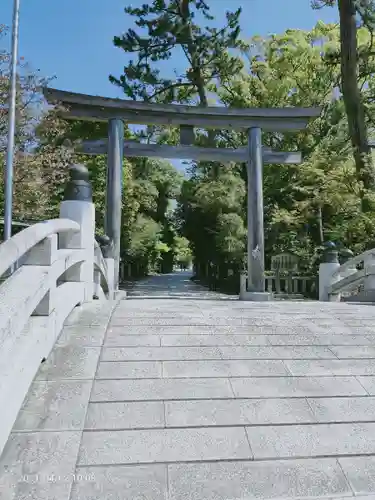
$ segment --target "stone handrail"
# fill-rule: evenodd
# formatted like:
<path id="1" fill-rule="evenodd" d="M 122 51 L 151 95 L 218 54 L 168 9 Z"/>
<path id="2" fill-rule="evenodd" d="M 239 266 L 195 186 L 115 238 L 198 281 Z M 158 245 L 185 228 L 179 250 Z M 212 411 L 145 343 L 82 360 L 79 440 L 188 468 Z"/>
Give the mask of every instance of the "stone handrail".
<path id="1" fill-rule="evenodd" d="M 41 223 L 37 223 L 26 228 L 11 238 L 0 245 L 0 277 L 16 262 L 37 244 L 52 234 L 57 234 L 71 231 L 75 232 L 79 231 L 79 224 L 69 219 L 52 219 Z"/>
<path id="2" fill-rule="evenodd" d="M 365 268 L 352 273 L 352 274 L 345 276 L 339 276 L 339 280 L 334 282 L 328 287 L 327 292 L 329 296 L 339 294 L 346 291 L 350 291 L 355 289 L 364 282 L 365 278 L 374 274 L 375 267 L 371 266 L 370 268 Z"/>
<path id="3" fill-rule="evenodd" d="M 114 269 L 113 258 L 103 255 L 102 250 L 95 242 L 95 208 L 91 200 L 91 187 L 88 181 L 88 170 L 81 166 L 76 166 L 71 169 L 71 178 L 65 194 L 65 198 L 60 207 L 60 218 L 38 223 L 26 228 L 8 240 L 0 244 L 0 295 L 0 406 L 2 410 L 0 416 L 0 453 L 5 445 L 23 401 L 43 359 L 47 358 L 57 339 L 68 316 L 77 305 L 90 302 L 97 298 L 105 300 L 114 298 Z M 98 289 L 102 290 L 98 298 Z"/>
<path id="4" fill-rule="evenodd" d="M 371 249 L 349 259 L 340 265 L 338 258 L 338 253 L 334 244 L 328 243 L 323 257 L 323 261 L 320 265 L 319 270 L 319 300 L 326 301 L 341 301 L 343 292 L 350 292 L 357 289 L 361 286 L 364 289 L 355 296 L 355 300 L 362 302 L 375 301 L 375 249 Z M 362 265 L 362 269 L 357 269 L 358 265 Z"/>
<path id="5" fill-rule="evenodd" d="M 357 265 L 370 261 L 375 260 L 375 249 L 371 249 L 364 252 L 357 256 L 355 256 L 342 264 L 338 267 L 336 271 L 333 272 L 332 277 L 335 278 L 339 277 L 349 270 L 355 269 Z"/>
<path id="6" fill-rule="evenodd" d="M 63 219 L 49 221 L 31 226 L 0 245 L 1 269 L 3 273 L 22 257 L 22 265 L 0 284 L 0 405 L 2 409 L 0 431 L 0 451 L 6 442 L 24 398 L 43 358 L 47 357 L 57 338 L 67 316 L 76 305 L 85 301 L 88 291 L 85 283 L 80 278 L 81 267 L 89 258 L 89 248 L 69 248 L 72 235 L 80 234 L 80 226 L 74 221 Z M 65 243 L 59 242 L 58 233 L 66 236 Z"/>

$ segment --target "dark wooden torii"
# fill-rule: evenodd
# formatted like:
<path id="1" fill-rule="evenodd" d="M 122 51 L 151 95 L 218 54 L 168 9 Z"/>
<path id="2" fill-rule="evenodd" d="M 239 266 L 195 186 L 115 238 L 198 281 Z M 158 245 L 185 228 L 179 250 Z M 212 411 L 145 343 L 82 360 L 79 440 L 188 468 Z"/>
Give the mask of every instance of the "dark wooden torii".
<path id="1" fill-rule="evenodd" d="M 123 157 L 155 157 L 171 159 L 184 159 L 229 162 L 246 162 L 248 171 L 248 259 L 247 264 L 248 278 L 246 299 L 251 300 L 269 300 L 270 294 L 265 293 L 264 264 L 263 179 L 263 163 L 280 164 L 298 164 L 302 161 L 300 152 L 277 152 L 262 146 L 262 130 L 277 132 L 299 131 L 305 128 L 310 120 L 320 115 L 320 108 L 256 108 L 240 109 L 221 107 L 201 107 L 171 104 L 166 105 L 101 97 L 45 88 L 44 95 L 49 104 L 61 103 L 63 110 L 60 115 L 66 119 L 108 122 L 108 139 L 96 141 L 82 141 L 79 146 L 79 151 L 90 155 L 107 154 L 107 175 L 105 232 L 113 241 L 115 260 L 115 282 L 118 286 L 119 258 L 120 254 L 122 165 Z M 124 121 L 128 124 L 159 125 L 171 125 L 180 127 L 180 145 L 174 146 L 142 143 L 133 141 L 124 141 Z M 206 129 L 249 130 L 248 147 L 236 149 L 220 148 L 205 148 L 193 146 L 195 137 L 194 127 Z"/>

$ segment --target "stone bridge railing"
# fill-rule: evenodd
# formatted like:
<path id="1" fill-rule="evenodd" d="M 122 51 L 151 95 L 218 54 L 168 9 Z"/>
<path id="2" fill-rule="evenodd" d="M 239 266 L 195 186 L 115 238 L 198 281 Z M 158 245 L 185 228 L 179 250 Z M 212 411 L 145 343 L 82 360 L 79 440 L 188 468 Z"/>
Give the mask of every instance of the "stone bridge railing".
<path id="1" fill-rule="evenodd" d="M 375 249 L 368 250 L 357 256 L 353 256 L 351 252 L 346 253 L 345 260 L 341 259 L 341 265 L 338 258 L 338 251 L 334 243 L 330 242 L 325 244 L 325 250 L 323 256 L 323 261 L 320 265 L 319 270 L 319 300 L 324 301 L 341 301 L 346 294 L 346 300 L 354 300 L 360 302 L 375 302 Z"/>
<path id="2" fill-rule="evenodd" d="M 325 242 L 318 275 L 319 301 L 340 301 L 375 302 L 375 248 L 368 250 L 357 256 L 347 249 L 339 250 L 333 242 Z M 282 298 L 293 299 L 306 297 L 307 293 L 316 281 L 314 276 L 304 276 L 292 271 L 288 273 L 272 272 L 266 272 L 264 277 L 265 283 L 264 300 Z M 245 270 L 240 276 L 240 300 L 247 300 L 247 274 Z"/>
<path id="3" fill-rule="evenodd" d="M 114 264 L 110 254 L 109 238 L 98 237 L 99 243 L 95 241 L 95 208 L 92 202 L 91 191 L 87 168 L 77 164 L 70 171 L 71 177 L 60 210 L 60 218 L 46 221 L 28 227 L 0 245 L 0 340 L 0 401 L 1 415 L 0 438 L 0 452 L 5 444 L 24 399 L 42 360 L 47 357 L 62 329 L 64 322 L 75 306 L 92 301 L 96 298 L 110 300 L 114 298 Z"/>
<path id="4" fill-rule="evenodd" d="M 300 275 L 296 273 L 295 274 L 291 273 L 287 275 L 281 275 L 277 273 L 270 274 L 266 274 L 265 279 L 265 288 L 266 292 L 273 293 L 277 296 L 283 296 L 293 298 L 303 298 L 310 292 L 312 285 L 315 281 L 315 277 L 310 275 Z"/>
<path id="5" fill-rule="evenodd" d="M 296 273 L 281 274 L 279 273 L 267 273 L 264 278 L 265 282 L 265 290 L 266 294 L 269 294 L 270 298 L 298 299 L 302 299 L 311 291 L 312 287 L 316 280 L 315 276 L 307 275 L 300 275 Z M 240 295 L 239 293 L 240 300 L 246 300 L 247 282 L 247 273 L 243 271 L 240 275 Z"/>

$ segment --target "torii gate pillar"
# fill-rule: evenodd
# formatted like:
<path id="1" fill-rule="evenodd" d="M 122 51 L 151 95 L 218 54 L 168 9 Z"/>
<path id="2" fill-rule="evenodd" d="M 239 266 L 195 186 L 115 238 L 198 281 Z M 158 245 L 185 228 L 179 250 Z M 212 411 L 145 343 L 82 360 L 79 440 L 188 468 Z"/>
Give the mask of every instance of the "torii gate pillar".
<path id="1" fill-rule="evenodd" d="M 249 131 L 249 141 L 248 139 L 249 155 L 247 165 L 248 183 L 247 181 L 248 201 L 247 206 L 248 242 L 248 281 L 247 290 L 251 292 L 256 292 L 261 293 L 265 291 L 264 268 L 264 226 L 263 203 L 263 175 L 262 152 L 262 134 L 260 128 L 251 128 Z"/>
<path id="2" fill-rule="evenodd" d="M 124 140 L 124 125 L 122 119 L 110 119 L 108 122 L 108 139 L 107 162 L 106 202 L 105 217 L 105 232 L 112 241 L 114 264 L 114 290 L 118 291 L 119 279 L 120 249 L 121 231 L 122 193 L 122 174 L 123 162 Z"/>
<path id="3" fill-rule="evenodd" d="M 262 133 L 259 127 L 249 128 L 247 172 L 247 192 L 248 196 L 247 209 L 247 222 L 248 230 L 247 253 L 247 284 L 246 291 L 243 297 L 245 300 L 262 301 L 272 300 L 272 294 L 265 292 L 264 261 L 264 218 L 263 195 L 263 171 L 262 148 Z"/>

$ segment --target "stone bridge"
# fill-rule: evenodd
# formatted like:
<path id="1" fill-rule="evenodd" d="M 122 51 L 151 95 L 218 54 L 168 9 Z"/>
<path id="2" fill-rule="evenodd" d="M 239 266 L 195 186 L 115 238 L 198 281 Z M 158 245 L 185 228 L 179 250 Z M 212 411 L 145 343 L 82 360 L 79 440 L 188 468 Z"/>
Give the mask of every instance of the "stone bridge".
<path id="1" fill-rule="evenodd" d="M 0 424 L 0 500 L 231 500 L 307 498 L 375 498 L 375 308 L 371 305 L 339 302 L 309 301 L 247 302 L 212 293 L 191 282 L 187 273 L 152 277 L 139 283 L 129 295 L 114 291 L 113 260 L 107 247 L 94 244 L 92 202 L 67 200 L 62 203 L 61 219 L 31 226 L 0 246 L 0 274 L 17 262 L 17 268 L 0 286 Z M 369 272 L 358 271 L 364 279 Z"/>

